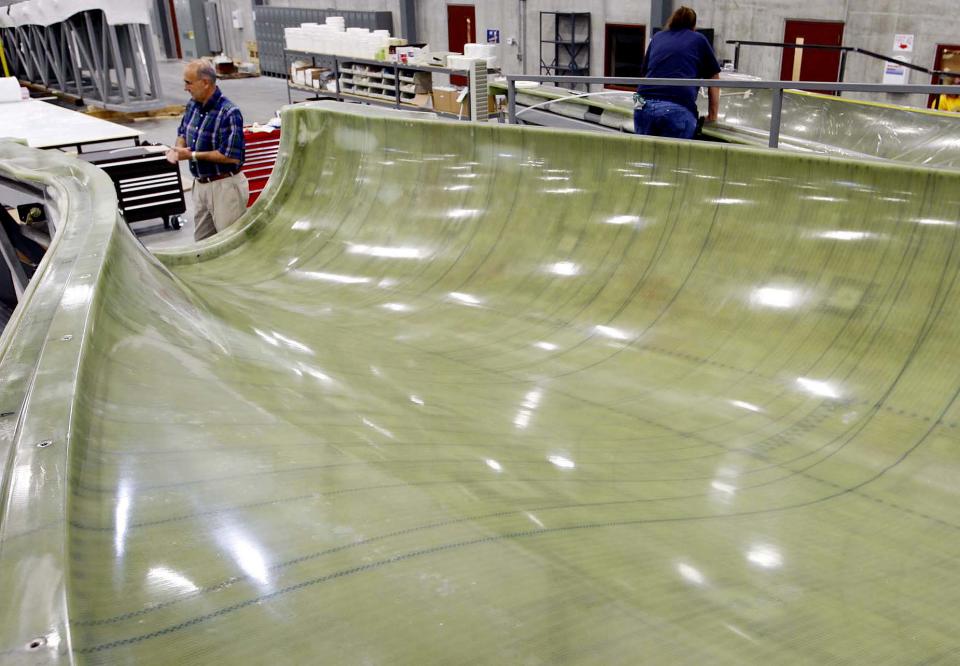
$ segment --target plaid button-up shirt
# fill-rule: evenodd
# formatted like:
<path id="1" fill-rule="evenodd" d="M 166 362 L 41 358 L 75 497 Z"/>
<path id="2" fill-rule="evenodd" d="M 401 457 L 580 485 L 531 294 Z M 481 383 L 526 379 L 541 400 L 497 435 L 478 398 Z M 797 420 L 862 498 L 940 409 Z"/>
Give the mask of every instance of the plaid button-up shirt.
<path id="1" fill-rule="evenodd" d="M 237 171 L 244 161 L 245 149 L 242 113 L 217 87 L 209 100 L 202 106 L 192 99 L 188 102 L 178 130 L 178 137 L 183 137 L 187 147 L 196 152 L 216 150 L 225 156 L 239 160 L 240 164 L 221 164 L 202 160 L 190 161 L 189 170 L 194 177 L 208 177 Z"/>

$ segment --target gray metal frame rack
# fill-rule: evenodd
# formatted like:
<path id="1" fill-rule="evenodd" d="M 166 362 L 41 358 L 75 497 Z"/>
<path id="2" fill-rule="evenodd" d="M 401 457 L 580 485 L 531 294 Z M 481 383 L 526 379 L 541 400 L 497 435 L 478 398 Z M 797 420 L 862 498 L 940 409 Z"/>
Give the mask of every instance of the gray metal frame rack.
<path id="1" fill-rule="evenodd" d="M 163 106 L 158 69 L 149 24 L 110 24 L 101 9 L 76 12 L 64 20 L 49 25 L 29 24 L 7 25 L 0 29 L 0 33 L 12 72 L 18 78 L 108 109 L 126 112 L 155 109 Z"/>

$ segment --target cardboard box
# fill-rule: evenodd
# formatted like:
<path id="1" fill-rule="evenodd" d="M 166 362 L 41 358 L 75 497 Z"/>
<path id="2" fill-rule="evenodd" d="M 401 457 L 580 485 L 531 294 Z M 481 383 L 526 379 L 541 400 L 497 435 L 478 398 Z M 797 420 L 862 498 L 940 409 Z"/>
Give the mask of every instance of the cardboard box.
<path id="1" fill-rule="evenodd" d="M 327 79 L 332 78 L 332 70 L 324 67 L 311 67 L 305 71 L 304 78 L 306 85 L 316 88 L 320 88 L 323 82 Z"/>
<path id="2" fill-rule="evenodd" d="M 290 69 L 290 77 L 292 82 L 299 85 L 308 85 L 305 78 L 305 70 L 312 68 L 309 64 L 301 61 L 292 62 Z"/>
<path id="3" fill-rule="evenodd" d="M 430 108 L 431 98 L 431 94 L 416 94 L 413 99 L 408 101 L 407 103 L 418 107 L 426 108 Z"/>
<path id="4" fill-rule="evenodd" d="M 460 94 L 460 90 L 451 90 L 442 88 L 433 90 L 433 107 L 435 111 L 457 114 L 462 113 L 465 117 L 469 115 L 469 95 L 464 101 L 461 110 L 461 105 L 457 102 L 457 98 Z M 495 95 L 490 95 L 488 98 L 488 113 L 492 115 L 498 113 L 498 107 Z"/>
<path id="5" fill-rule="evenodd" d="M 399 45 L 390 45 L 387 57 L 387 61 L 405 64 L 409 62 L 413 62 L 423 51 L 428 50 L 428 45 L 424 43 L 419 44 Z"/>
<path id="6" fill-rule="evenodd" d="M 218 76 L 221 75 L 228 75 L 235 74 L 237 70 L 236 64 L 231 61 L 227 62 L 219 62 L 215 63 L 216 72 Z"/>
<path id="7" fill-rule="evenodd" d="M 414 81 L 415 89 L 416 94 L 427 94 L 431 93 L 433 88 L 432 81 L 432 74 L 429 72 L 423 72 L 417 71 L 412 73 Z"/>
<path id="8" fill-rule="evenodd" d="M 310 87 L 317 87 L 314 83 L 315 80 L 322 80 L 324 73 L 330 71 L 329 69 L 305 65 L 307 66 L 291 67 L 291 81 L 295 84 Z"/>
<path id="9" fill-rule="evenodd" d="M 443 88 L 434 88 L 432 93 L 433 99 L 433 107 L 435 111 L 456 114 L 461 113 L 461 105 L 456 101 L 460 91 Z M 464 115 L 469 115 L 469 110 L 465 100 L 462 111 Z"/>

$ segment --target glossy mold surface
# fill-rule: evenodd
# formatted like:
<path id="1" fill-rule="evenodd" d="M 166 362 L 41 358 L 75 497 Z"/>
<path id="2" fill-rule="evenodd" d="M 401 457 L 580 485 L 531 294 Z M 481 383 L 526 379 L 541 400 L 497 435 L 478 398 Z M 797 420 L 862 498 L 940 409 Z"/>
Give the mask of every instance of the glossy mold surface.
<path id="1" fill-rule="evenodd" d="M 280 160 L 269 187 L 238 225 L 194 251 L 151 257 L 106 214 L 88 224 L 110 237 L 94 279 L 74 385 L 46 386 L 66 371 L 37 372 L 18 423 L 39 419 L 55 444 L 38 450 L 41 431 L 15 430 L 12 441 L 7 469 L 0 563 L 2 650 L 18 658 L 103 663 L 909 663 L 956 659 L 960 512 L 957 494 L 960 176 L 921 169 L 696 143 L 353 115 L 317 109 L 286 110 Z M 24 310 L 29 316 L 56 318 L 79 293 Z M 63 456 L 55 471 L 37 456 Z"/>

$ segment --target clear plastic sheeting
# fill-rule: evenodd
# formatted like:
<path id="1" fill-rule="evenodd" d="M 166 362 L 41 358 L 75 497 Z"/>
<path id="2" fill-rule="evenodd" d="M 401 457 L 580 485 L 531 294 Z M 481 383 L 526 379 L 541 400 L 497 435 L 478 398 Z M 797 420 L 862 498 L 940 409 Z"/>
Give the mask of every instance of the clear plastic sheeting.
<path id="1" fill-rule="evenodd" d="M 199 245 L 152 256 L 118 219 L 112 185 L 103 173 L 68 156 L 0 143 L 0 175 L 44 186 L 62 214 L 58 234 L 0 342 L 0 662 L 17 664 L 595 664 L 948 663 L 957 660 L 960 528 L 960 172 L 698 142 L 365 115 L 297 106 L 283 111 L 283 141 L 269 186 L 236 225 Z"/>
<path id="2" fill-rule="evenodd" d="M 535 87 L 518 87 L 516 101 L 519 121 L 523 123 L 563 127 L 563 122 L 557 119 L 551 119 L 550 114 L 580 120 L 604 129 L 630 133 L 634 133 L 632 93 L 611 91 L 585 96 L 580 92 L 549 85 L 540 85 Z M 507 91 L 506 85 L 503 81 L 491 83 L 491 93 L 505 95 Z M 524 108 L 536 107 L 538 113 L 524 112 Z M 592 129 L 587 125 L 582 125 L 581 129 Z"/>
<path id="3" fill-rule="evenodd" d="M 789 90 L 784 92 L 779 143 L 781 149 L 855 158 L 876 158 L 932 167 L 960 168 L 960 114 L 858 101 L 826 95 Z M 558 102 L 541 106 L 539 110 L 577 117 L 626 132 L 633 133 L 633 102 L 631 93 L 602 93 L 588 97 L 577 97 L 574 91 L 542 84 L 536 88 L 517 90 L 517 105 L 520 121 L 524 119 L 523 108 L 554 100 Z M 763 146 L 769 142 L 772 91 L 760 89 L 744 90 L 722 89 L 718 123 L 704 125 L 703 134 L 708 137 L 734 143 Z M 757 80 L 753 77 L 724 72 L 723 78 L 739 80 Z M 506 83 L 496 82 L 490 85 L 498 94 L 506 94 Z M 596 115 L 570 111 L 578 106 L 596 109 Z M 706 98 L 702 89 L 699 101 L 701 115 L 706 115 Z"/>
<path id="4" fill-rule="evenodd" d="M 558 100 L 544 108 L 553 113 L 582 120 L 586 119 L 590 109 L 589 105 L 584 103 L 576 103 L 576 101 L 563 101 L 563 97 L 552 97 L 548 99 Z M 545 97 L 537 94 L 538 88 L 533 91 L 523 91 L 518 93 L 517 99 L 519 104 L 525 106 L 533 106 L 545 101 Z"/>
<path id="5" fill-rule="evenodd" d="M 878 158 L 932 167 L 960 168 L 960 114 L 850 100 L 839 97 L 799 91 L 784 91 L 779 142 L 782 147 L 795 150 L 845 156 Z M 772 92 L 767 90 L 729 91 L 722 92 L 719 123 L 708 130 L 711 135 L 733 141 L 749 143 L 766 143 L 769 137 Z"/>

